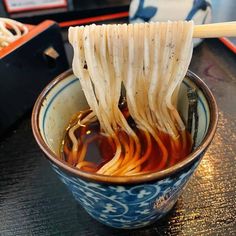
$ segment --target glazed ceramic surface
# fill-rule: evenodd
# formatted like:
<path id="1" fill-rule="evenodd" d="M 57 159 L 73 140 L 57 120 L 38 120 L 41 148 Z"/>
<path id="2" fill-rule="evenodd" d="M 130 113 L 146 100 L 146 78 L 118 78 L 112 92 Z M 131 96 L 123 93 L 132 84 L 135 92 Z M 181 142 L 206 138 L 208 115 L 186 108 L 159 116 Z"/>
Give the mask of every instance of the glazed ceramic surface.
<path id="1" fill-rule="evenodd" d="M 214 133 L 217 119 L 215 116 L 211 125 L 212 116 L 216 114 L 216 108 L 210 98 L 206 98 L 205 94 L 208 90 L 202 82 L 200 83 L 205 89 L 200 88 L 196 81 L 200 81 L 193 74 L 189 73 L 182 84 L 180 91 L 180 98 L 178 104 L 180 112 L 186 123 L 188 114 L 188 108 L 189 104 L 187 94 L 187 92 L 190 88 L 195 89 L 198 95 L 197 106 L 198 119 L 193 121 L 193 126 L 197 124 L 195 154 L 187 158 L 186 162 L 181 164 L 175 169 L 165 171 L 159 175 L 152 174 L 135 177 L 112 178 L 86 173 L 69 166 L 62 161 L 59 156 L 59 151 L 65 128 L 66 128 L 72 115 L 79 111 L 87 108 L 87 104 L 80 85 L 80 81 L 71 72 L 67 73 L 51 83 L 40 96 L 33 111 L 32 121 L 34 134 L 40 146 L 50 160 L 53 168 L 63 182 L 73 194 L 76 199 L 92 217 L 105 224 L 113 227 L 122 228 L 136 228 L 145 226 L 160 218 L 168 212 L 173 207 L 200 161 L 200 160 L 211 140 L 207 140 L 208 144 L 203 147 L 201 147 L 203 141 L 209 133 Z"/>
<path id="2" fill-rule="evenodd" d="M 54 169 L 59 176 L 63 183 L 65 183 L 75 198 L 91 216 L 102 223 L 113 227 L 130 229 L 143 227 L 150 224 L 163 216 L 170 211 L 176 202 L 179 196 L 182 192 L 187 182 L 199 163 L 199 158 L 195 163 L 178 174 L 164 179 L 148 183 L 131 185 L 119 185 L 95 183 L 81 179 L 77 177 L 73 177 L 64 172 L 55 165 L 52 165 Z"/>

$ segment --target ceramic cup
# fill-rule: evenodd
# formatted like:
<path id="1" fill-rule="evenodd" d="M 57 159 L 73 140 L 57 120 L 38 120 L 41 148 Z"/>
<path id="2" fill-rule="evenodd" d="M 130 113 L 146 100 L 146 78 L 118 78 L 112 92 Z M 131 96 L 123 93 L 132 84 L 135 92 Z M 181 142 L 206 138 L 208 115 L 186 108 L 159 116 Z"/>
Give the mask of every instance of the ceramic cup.
<path id="1" fill-rule="evenodd" d="M 32 127 L 35 138 L 38 144 L 49 160 L 53 169 L 58 175 L 61 180 L 73 194 L 75 198 L 88 213 L 90 215 L 97 220 L 106 225 L 118 228 L 137 228 L 145 226 L 153 222 L 162 217 L 171 210 L 197 167 L 204 153 L 211 142 L 215 132 L 218 118 L 216 103 L 211 93 L 203 81 L 191 72 L 188 73 L 181 86 L 178 107 L 183 118 L 187 123 L 189 112 L 189 108 L 188 91 L 193 88 L 198 96 L 195 101 L 196 107 L 196 114 L 191 118 L 192 122 L 191 126 L 195 128 L 195 147 L 192 153 L 183 161 L 165 170 L 148 174 L 126 177 L 107 176 L 94 174 L 79 170 L 68 165 L 59 156 L 59 151 L 64 132 L 73 114 L 88 107 L 80 84 L 80 80 L 76 78 L 71 70 L 64 73 L 51 82 L 43 91 L 40 95 L 34 107 L 32 115 Z"/>

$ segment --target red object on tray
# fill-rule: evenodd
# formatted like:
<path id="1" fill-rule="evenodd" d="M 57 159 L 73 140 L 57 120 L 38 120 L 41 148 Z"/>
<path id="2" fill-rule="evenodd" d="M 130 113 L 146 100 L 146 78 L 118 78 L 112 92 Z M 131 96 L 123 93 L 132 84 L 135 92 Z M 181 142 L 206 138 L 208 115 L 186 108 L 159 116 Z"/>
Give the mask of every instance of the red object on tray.
<path id="1" fill-rule="evenodd" d="M 129 12 L 127 11 L 122 12 L 114 13 L 102 15 L 91 17 L 84 18 L 80 19 L 73 20 L 61 22 L 59 24 L 60 27 L 66 27 L 78 25 L 82 25 L 87 24 L 100 22 L 110 20 L 114 20 L 124 18 L 129 16 Z"/>
<path id="2" fill-rule="evenodd" d="M 48 20 L 36 25 L 28 25 L 29 32 L 0 50 L 0 100 L 4 102 L 0 102 L 0 136 L 25 113 L 30 110 L 39 94 L 46 85 L 54 78 L 69 68 L 69 66 L 65 52 L 63 40 L 61 35 L 60 28 L 56 22 Z"/>
<path id="3" fill-rule="evenodd" d="M 5 56 L 9 54 L 22 45 L 30 40 L 35 37 L 46 29 L 54 24 L 55 24 L 55 22 L 48 20 L 47 20 L 36 26 L 32 25 L 25 25 L 29 30 L 30 31 L 26 34 L 21 36 L 21 37 L 0 50 L 0 59 L 1 59 Z"/>
<path id="4" fill-rule="evenodd" d="M 234 43 L 231 39 L 224 37 L 220 38 L 219 38 L 221 42 L 225 44 L 232 52 L 236 53 L 236 43 Z"/>

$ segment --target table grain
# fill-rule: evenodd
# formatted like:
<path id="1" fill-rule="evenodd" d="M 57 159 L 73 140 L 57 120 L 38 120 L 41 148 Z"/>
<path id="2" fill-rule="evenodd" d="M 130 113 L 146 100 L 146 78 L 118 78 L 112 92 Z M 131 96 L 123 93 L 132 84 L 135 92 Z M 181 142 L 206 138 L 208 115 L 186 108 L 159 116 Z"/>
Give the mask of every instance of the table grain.
<path id="1" fill-rule="evenodd" d="M 97 222 L 93 219 L 76 203 L 71 194 L 59 180 L 55 174 L 33 138 L 30 121 L 30 112 L 23 117 L 16 125 L 0 142 L 0 235 L 6 236 L 15 235 L 70 235 L 93 236 L 131 236 L 166 235 L 236 235 L 236 202 L 235 198 L 236 190 L 236 175 L 235 171 L 236 163 L 236 56 L 217 40 L 205 40 L 194 52 L 190 69 L 201 77 L 211 89 L 216 98 L 219 109 L 219 120 L 217 132 L 211 145 L 194 175 L 172 211 L 163 219 L 148 227 L 136 230 L 124 230 L 112 229 Z"/>

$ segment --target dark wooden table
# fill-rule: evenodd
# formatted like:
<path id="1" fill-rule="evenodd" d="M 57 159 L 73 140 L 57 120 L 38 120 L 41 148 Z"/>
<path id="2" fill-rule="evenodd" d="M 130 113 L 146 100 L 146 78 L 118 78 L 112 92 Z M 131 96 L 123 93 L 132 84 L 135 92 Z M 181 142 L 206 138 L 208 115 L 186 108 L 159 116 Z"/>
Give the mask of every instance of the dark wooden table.
<path id="1" fill-rule="evenodd" d="M 236 215 L 236 174 L 235 170 L 236 165 L 236 57 L 225 46 L 215 39 L 205 41 L 195 50 L 190 68 L 206 81 L 213 92 L 217 100 L 219 108 L 219 120 L 218 129 L 213 142 L 188 186 L 169 215 L 162 220 L 147 228 L 131 231 L 113 229 L 102 225 L 91 218 L 75 201 L 64 185 L 57 178 L 35 142 L 32 133 L 30 123 L 30 114 L 26 115 L 18 124 L 0 143 L 0 235 L 93 235 L 97 236 L 116 235 L 132 236 L 145 235 L 236 235 L 235 219 Z"/>

